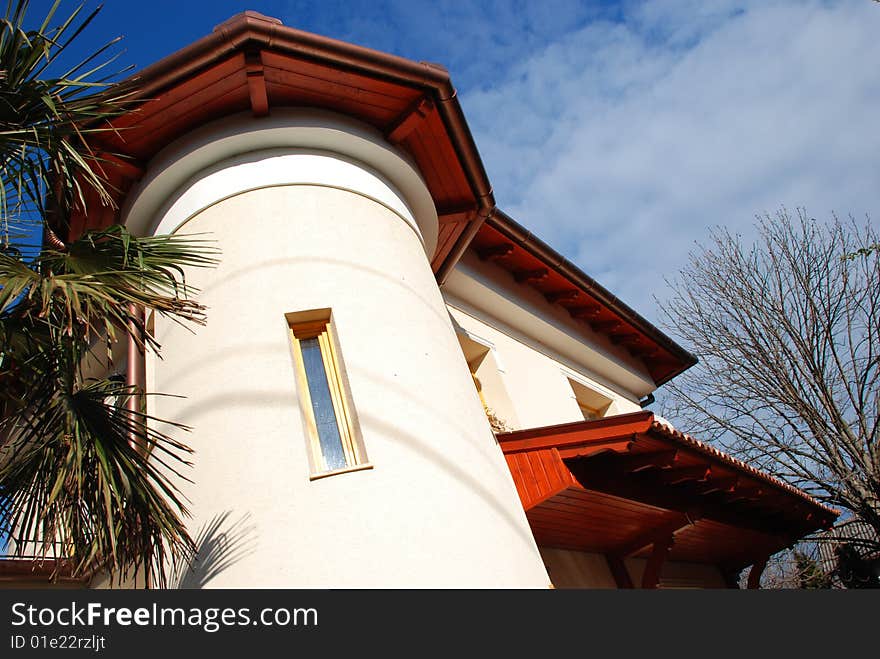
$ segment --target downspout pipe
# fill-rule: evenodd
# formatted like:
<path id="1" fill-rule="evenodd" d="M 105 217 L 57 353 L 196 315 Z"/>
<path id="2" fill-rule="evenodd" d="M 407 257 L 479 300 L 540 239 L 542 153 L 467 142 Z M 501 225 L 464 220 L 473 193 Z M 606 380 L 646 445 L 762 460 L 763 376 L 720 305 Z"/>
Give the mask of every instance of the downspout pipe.
<path id="1" fill-rule="evenodd" d="M 144 344 L 134 337 L 145 331 L 144 316 L 144 310 L 139 306 L 132 304 L 129 308 L 129 312 L 134 320 L 130 322 L 127 335 L 127 364 L 125 384 L 130 393 L 126 403 L 126 408 L 132 422 L 137 423 L 142 421 L 144 395 L 146 388 Z M 145 449 L 138 437 L 132 432 L 130 436 L 130 444 L 136 448 Z"/>

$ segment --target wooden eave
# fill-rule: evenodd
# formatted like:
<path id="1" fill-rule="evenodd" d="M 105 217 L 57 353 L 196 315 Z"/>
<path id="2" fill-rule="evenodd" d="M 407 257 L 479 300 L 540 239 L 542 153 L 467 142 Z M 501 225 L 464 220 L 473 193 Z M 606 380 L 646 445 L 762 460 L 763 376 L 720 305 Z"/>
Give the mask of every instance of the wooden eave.
<path id="1" fill-rule="evenodd" d="M 437 64 L 417 62 L 284 26 L 278 20 L 247 11 L 216 27 L 213 33 L 150 66 L 121 84 L 130 91 L 130 110 L 110 123 L 90 127 L 111 129 L 87 134 L 95 164 L 104 172 L 113 191 L 114 205 L 103 205 L 92 191 L 86 190 L 86 212 L 74 213 L 69 231 L 73 238 L 88 228 L 104 228 L 120 220 L 118 210 L 129 191 L 149 170 L 151 160 L 161 148 L 202 125 L 232 114 L 250 112 L 257 122 L 278 107 L 315 107 L 345 114 L 371 125 L 414 159 L 431 193 L 439 218 L 438 240 L 430 265 L 441 284 L 469 244 L 479 252 L 510 246 L 512 251 L 496 260 L 524 285 L 535 287 L 555 303 L 643 362 L 658 386 L 694 364 L 697 360 L 589 277 L 496 208 L 488 178 L 446 69 Z"/>
<path id="2" fill-rule="evenodd" d="M 72 564 L 67 560 L 2 557 L 0 561 L 0 589 L 25 588 L 87 588 L 90 576 L 72 577 Z"/>
<path id="3" fill-rule="evenodd" d="M 498 438 L 538 545 L 601 553 L 614 557 L 648 556 L 655 540 L 674 537 L 668 559 L 713 564 L 728 570 L 738 570 L 784 548 L 813 531 L 831 526 L 838 514 L 801 491 L 657 421 L 651 411 L 499 434 Z"/>
<path id="4" fill-rule="evenodd" d="M 501 211 L 496 208 L 486 222 L 481 225 L 470 247 L 483 261 L 490 261 L 510 273 L 516 283 L 536 289 L 543 295 L 548 303 L 562 307 L 573 318 L 643 363 L 658 387 L 698 362 L 696 358 L 576 266 Z"/>
<path id="5" fill-rule="evenodd" d="M 150 161 L 160 149 L 199 126 L 231 114 L 250 111 L 256 121 L 280 107 L 311 107 L 342 113 L 373 126 L 414 159 L 435 202 L 441 222 L 437 247 L 430 264 L 441 282 L 494 206 L 491 188 L 447 71 L 439 65 L 406 59 L 287 27 L 275 19 L 248 11 L 234 17 L 214 29 L 213 33 L 160 61 L 121 84 L 131 89 L 130 110 L 110 123 L 113 130 L 88 134 L 88 142 L 114 190 L 115 207 L 102 205 L 92 193 L 86 199 L 87 214 L 81 212 L 72 217 L 70 233 L 75 236 L 88 228 L 102 228 L 118 221 L 118 208 L 131 187 L 149 170 Z"/>

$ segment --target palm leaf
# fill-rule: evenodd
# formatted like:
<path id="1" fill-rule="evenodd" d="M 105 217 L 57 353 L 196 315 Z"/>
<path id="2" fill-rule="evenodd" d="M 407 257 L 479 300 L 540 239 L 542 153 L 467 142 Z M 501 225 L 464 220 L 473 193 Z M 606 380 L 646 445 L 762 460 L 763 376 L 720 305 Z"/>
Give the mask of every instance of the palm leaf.
<path id="1" fill-rule="evenodd" d="M 177 236 L 134 237 L 123 226 L 89 232 L 67 245 L 56 236 L 74 207 L 84 209 L 88 191 L 95 191 L 103 203 L 112 205 L 101 158 L 91 152 L 86 138 L 111 128 L 107 120 L 125 110 L 130 94 L 124 86 L 107 86 L 110 42 L 72 66 L 62 68 L 59 58 L 98 12 L 85 13 L 81 4 L 56 27 L 51 27 L 61 0 L 54 2 L 38 30 L 24 29 L 28 0 L 10 2 L 0 24 L 0 292 L 0 500 L 18 552 L 72 558 L 75 574 L 89 574 L 102 568 L 121 576 L 140 567 L 161 586 L 167 567 L 189 559 L 194 547 L 182 520 L 189 513 L 176 485 L 184 478 L 189 450 L 182 442 L 156 430 L 158 423 L 176 433 L 188 430 L 181 425 L 148 417 L 142 405 L 143 393 L 112 378 L 86 379 L 83 364 L 105 346 L 108 371 L 112 343 L 129 338 L 158 352 L 159 346 L 144 326 L 142 311 L 151 309 L 180 323 L 205 323 L 204 308 L 192 298 L 197 292 L 186 282 L 186 270 L 216 264 L 216 250 L 204 238 Z M 36 258 L 25 258 L 26 247 L 15 242 L 14 227 L 34 218 L 43 226 L 44 244 Z M 140 412 L 130 409 L 133 395 L 141 402 Z M 65 70 L 61 76 L 51 77 L 52 70 Z"/>

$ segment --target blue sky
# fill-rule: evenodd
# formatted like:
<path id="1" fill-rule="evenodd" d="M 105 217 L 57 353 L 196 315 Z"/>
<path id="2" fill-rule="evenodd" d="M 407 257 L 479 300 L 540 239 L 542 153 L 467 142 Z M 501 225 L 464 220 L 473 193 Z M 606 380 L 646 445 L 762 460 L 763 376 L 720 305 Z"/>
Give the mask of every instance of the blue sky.
<path id="1" fill-rule="evenodd" d="M 537 1 L 306 0 L 185 2 L 109 0 L 83 41 L 93 44 L 124 34 L 122 63 L 141 68 L 203 36 L 229 16 L 249 8 L 282 19 L 285 24 L 420 60 L 439 62 L 449 68 L 500 206 L 650 319 L 657 317 L 653 296 L 665 297 L 664 278 L 674 276 L 697 241 L 704 239 L 710 226 L 725 225 L 748 236 L 755 214 L 803 205 L 813 217 L 877 215 L 880 192 L 880 76 L 875 72 L 880 56 L 880 4 L 864 0 L 668 0 L 647 2 Z M 51 3 L 41 0 L 32 4 L 35 12 Z"/>

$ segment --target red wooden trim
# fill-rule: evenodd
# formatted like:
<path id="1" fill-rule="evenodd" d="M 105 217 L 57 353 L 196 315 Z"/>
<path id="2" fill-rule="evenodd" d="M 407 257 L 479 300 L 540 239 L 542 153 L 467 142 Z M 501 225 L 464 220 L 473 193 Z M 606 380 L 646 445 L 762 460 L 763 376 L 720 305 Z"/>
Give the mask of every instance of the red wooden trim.
<path id="1" fill-rule="evenodd" d="M 633 344 L 639 341 L 640 335 L 633 332 L 623 332 L 621 333 L 616 333 L 609 335 L 609 340 L 614 344 Z"/>
<path id="2" fill-rule="evenodd" d="M 512 475 L 524 509 L 528 511 L 571 487 L 580 487 L 565 466 L 558 452 L 554 448 L 529 452 L 519 452 L 511 454 L 505 456 Z"/>
<path id="3" fill-rule="evenodd" d="M 622 455 L 617 458 L 617 463 L 622 470 L 627 473 L 636 472 L 646 468 L 664 468 L 671 467 L 675 462 L 678 452 L 675 448 L 670 450 L 634 453 Z"/>
<path id="4" fill-rule="evenodd" d="M 664 472 L 661 476 L 661 481 L 666 484 L 676 484 L 688 481 L 704 481 L 708 479 L 711 473 L 711 467 L 705 464 L 674 469 Z"/>
<path id="5" fill-rule="evenodd" d="M 647 432 L 651 426 L 654 416 L 650 410 L 614 416 L 592 421 L 578 421 L 570 423 L 553 425 L 498 434 L 497 438 L 504 452 L 537 448 L 563 447 L 596 440 L 606 440 L 619 437 L 629 437 Z"/>
<path id="6" fill-rule="evenodd" d="M 624 557 L 633 555 L 648 546 L 655 543 L 657 538 L 671 537 L 680 530 L 696 523 L 701 518 L 701 512 L 696 510 L 688 513 L 672 513 L 665 515 L 660 523 L 645 531 L 639 532 L 616 547 L 612 553 Z"/>
<path id="7" fill-rule="evenodd" d="M 91 576 L 87 574 L 76 577 L 72 576 L 73 570 L 73 562 L 68 559 L 30 558 L 2 558 L 0 562 L 0 587 L 5 583 L 18 583 L 22 582 L 43 583 L 73 583 L 80 584 L 85 588 Z"/>
<path id="8" fill-rule="evenodd" d="M 626 446 L 630 443 L 631 436 L 625 436 L 623 437 L 606 439 L 593 442 L 583 442 L 568 448 L 559 447 L 559 455 L 564 459 L 583 458 L 594 457 L 603 453 L 620 453 L 626 450 Z"/>
<path id="9" fill-rule="evenodd" d="M 523 283 L 543 280 L 549 276 L 549 270 L 545 268 L 536 268 L 538 269 L 521 270 L 514 272 L 514 278 L 517 283 Z"/>
<path id="10" fill-rule="evenodd" d="M 452 224 L 468 222 L 474 218 L 476 214 L 476 209 L 472 206 L 463 206 L 461 207 L 441 207 L 437 209 L 438 219 L 441 224 Z"/>
<path id="11" fill-rule="evenodd" d="M 264 72 L 264 68 L 260 51 L 246 52 L 245 63 L 247 80 L 250 100 L 252 111 L 254 117 L 262 117 L 268 115 L 269 111 L 269 105 Z"/>
<path id="12" fill-rule="evenodd" d="M 630 353 L 635 357 L 652 357 L 658 354 L 658 350 L 656 346 L 644 345 L 632 345 L 627 348 Z"/>
<path id="13" fill-rule="evenodd" d="M 602 309 L 599 305 L 593 304 L 583 305 L 569 308 L 569 312 L 572 317 L 576 319 L 586 319 L 595 317 L 600 313 Z"/>
<path id="14" fill-rule="evenodd" d="M 608 333 L 617 329 L 623 326 L 623 323 L 619 320 L 614 320 L 591 322 L 590 325 L 593 330 L 599 333 Z"/>
<path id="15" fill-rule="evenodd" d="M 694 485 L 694 493 L 702 495 L 718 492 L 733 492 L 739 480 L 737 476 L 731 477 L 722 477 L 718 478 L 712 477 L 705 483 L 697 484 Z"/>
<path id="16" fill-rule="evenodd" d="M 509 256 L 513 253 L 514 249 L 513 245 L 509 243 L 503 243 L 476 250 L 480 259 L 484 261 L 490 261 Z"/>
<path id="17" fill-rule="evenodd" d="M 433 109 L 433 104 L 428 98 L 423 96 L 415 101 L 410 107 L 406 109 L 386 131 L 386 138 L 391 142 L 396 144 L 402 141 L 413 131 L 418 127 L 425 118 Z"/>
<path id="18" fill-rule="evenodd" d="M 547 301 L 553 304 L 563 301 L 567 301 L 575 299 L 580 295 L 580 291 L 573 289 L 568 290 L 564 290 L 549 292 L 544 295 Z"/>

